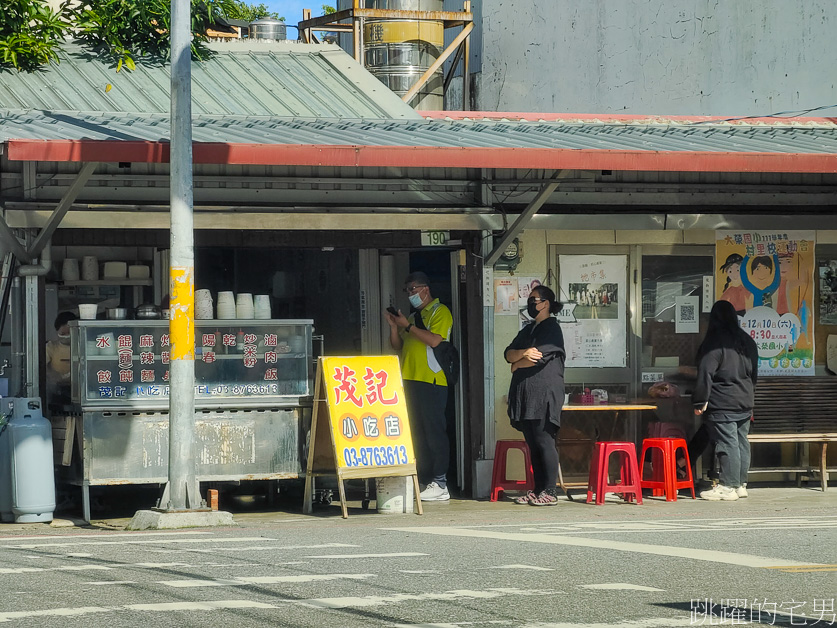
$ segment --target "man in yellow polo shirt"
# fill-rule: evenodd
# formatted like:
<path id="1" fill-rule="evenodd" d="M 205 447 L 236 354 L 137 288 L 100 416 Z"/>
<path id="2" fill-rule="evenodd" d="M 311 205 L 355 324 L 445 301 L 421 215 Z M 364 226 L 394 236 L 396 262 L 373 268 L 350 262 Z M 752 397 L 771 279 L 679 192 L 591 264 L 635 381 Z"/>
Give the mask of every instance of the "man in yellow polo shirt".
<path id="1" fill-rule="evenodd" d="M 413 272 L 405 279 L 405 289 L 414 312 L 407 318 L 399 310 L 397 316 L 385 311 L 390 328 L 390 341 L 393 348 L 401 353 L 402 375 L 411 430 L 416 451 L 417 470 L 419 481 L 426 486 L 421 493 L 421 501 L 446 501 L 450 499 L 446 478 L 450 455 L 450 448 L 445 411 L 448 397 L 447 379 L 432 350 L 442 341 L 449 341 L 453 323 L 451 311 L 431 295 L 428 276 L 422 272 Z"/>

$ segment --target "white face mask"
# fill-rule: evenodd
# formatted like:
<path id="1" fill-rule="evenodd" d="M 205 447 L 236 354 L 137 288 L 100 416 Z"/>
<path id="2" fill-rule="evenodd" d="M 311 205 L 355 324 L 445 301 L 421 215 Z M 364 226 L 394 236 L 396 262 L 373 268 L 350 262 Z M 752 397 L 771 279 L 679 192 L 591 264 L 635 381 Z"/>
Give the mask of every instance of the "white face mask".
<path id="1" fill-rule="evenodd" d="M 59 334 L 57 337 L 58 337 L 58 341 L 60 344 L 64 344 L 66 345 L 70 344 L 70 334 L 64 335 Z"/>
<path id="2" fill-rule="evenodd" d="M 421 306 L 422 302 L 422 298 L 418 292 L 413 294 L 408 297 L 410 303 L 413 308 L 417 309 Z"/>

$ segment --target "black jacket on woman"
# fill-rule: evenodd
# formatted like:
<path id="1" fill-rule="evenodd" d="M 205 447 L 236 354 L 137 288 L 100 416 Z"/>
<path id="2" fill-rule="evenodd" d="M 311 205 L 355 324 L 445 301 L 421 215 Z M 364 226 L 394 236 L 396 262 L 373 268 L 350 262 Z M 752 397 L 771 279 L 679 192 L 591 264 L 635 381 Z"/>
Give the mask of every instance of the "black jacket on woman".
<path id="1" fill-rule="evenodd" d="M 736 350 L 734 338 L 707 339 L 699 357 L 697 382 L 692 397 L 693 404 L 698 408 L 708 401 L 706 413 L 720 415 L 734 415 L 752 412 L 754 405 L 754 392 L 756 384 L 759 359 L 756 343 L 744 331 L 740 331 L 739 341 L 743 346 L 743 354 Z"/>
<path id="2" fill-rule="evenodd" d="M 551 423 L 560 426 L 560 416 L 564 398 L 564 374 L 565 352 L 563 335 L 556 319 L 551 316 L 538 324 L 531 323 L 522 329 L 504 352 L 504 354 L 511 349 L 520 350 L 536 347 L 543 355 L 533 367 L 519 368 L 513 373 L 508 398 L 508 413 L 513 427 L 522 431 L 521 421 L 542 420 L 545 415 Z"/>

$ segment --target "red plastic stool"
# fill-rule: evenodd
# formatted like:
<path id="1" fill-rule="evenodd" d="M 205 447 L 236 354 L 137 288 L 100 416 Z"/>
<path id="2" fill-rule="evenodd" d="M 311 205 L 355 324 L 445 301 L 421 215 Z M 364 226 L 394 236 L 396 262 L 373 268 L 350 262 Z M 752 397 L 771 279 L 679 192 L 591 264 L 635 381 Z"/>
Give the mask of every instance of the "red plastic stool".
<path id="1" fill-rule="evenodd" d="M 640 460 L 643 464 L 648 450 L 652 455 L 652 476 L 649 480 L 641 479 L 641 487 L 653 489 L 655 495 L 664 493 L 667 501 L 677 501 L 678 489 L 685 488 L 691 489 L 693 499 L 696 499 L 693 480 L 687 446 L 685 439 L 679 438 L 645 438 L 643 442 Z M 687 478 L 683 480 L 677 480 L 677 469 L 676 454 L 677 450 L 682 450 L 686 461 Z"/>
<path id="2" fill-rule="evenodd" d="M 636 447 L 633 443 L 623 442 L 596 442 L 590 467 L 588 482 L 587 503 L 592 503 L 594 492 L 596 506 L 604 503 L 605 494 L 609 492 L 621 493 L 626 501 L 630 501 L 632 494 L 636 499 L 638 504 L 642 504 L 642 499 L 640 483 L 640 476 L 637 464 Z M 617 484 L 608 484 L 608 463 L 612 453 L 618 453 L 621 459 L 620 470 L 620 476 L 621 482 Z"/>
<path id="3" fill-rule="evenodd" d="M 498 440 L 496 443 L 492 477 L 492 484 L 490 501 L 494 502 L 498 500 L 499 493 L 508 490 L 524 490 L 529 491 L 534 489 L 534 479 L 529 448 L 525 441 L 511 440 Z M 524 481 L 507 479 L 506 474 L 507 452 L 513 449 L 518 449 L 523 453 L 526 477 Z"/>

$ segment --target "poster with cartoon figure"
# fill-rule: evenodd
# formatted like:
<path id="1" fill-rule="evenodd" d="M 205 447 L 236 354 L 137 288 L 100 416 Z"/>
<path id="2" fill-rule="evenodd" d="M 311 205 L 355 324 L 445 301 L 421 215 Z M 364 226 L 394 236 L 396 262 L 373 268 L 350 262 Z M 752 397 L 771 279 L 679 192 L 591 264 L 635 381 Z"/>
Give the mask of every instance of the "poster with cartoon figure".
<path id="1" fill-rule="evenodd" d="M 814 305 L 815 233 L 806 231 L 717 231 L 716 236 L 716 299 L 732 302 L 738 314 L 741 326 L 758 344 L 760 359 L 759 374 L 765 376 L 788 375 L 814 375 Z"/>

